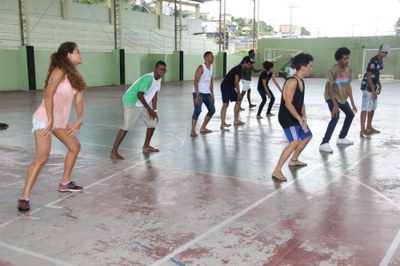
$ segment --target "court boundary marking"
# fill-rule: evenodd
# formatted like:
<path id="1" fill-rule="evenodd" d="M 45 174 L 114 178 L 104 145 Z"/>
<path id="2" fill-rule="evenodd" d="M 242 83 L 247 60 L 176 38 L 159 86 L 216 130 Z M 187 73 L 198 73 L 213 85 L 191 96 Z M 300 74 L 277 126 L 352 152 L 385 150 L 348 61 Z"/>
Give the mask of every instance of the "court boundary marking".
<path id="1" fill-rule="evenodd" d="M 329 163 L 334 159 L 340 156 L 339 154 L 332 157 L 323 163 L 311 169 L 298 178 L 292 180 L 285 185 L 279 188 L 245 208 L 216 225 L 212 227 L 208 230 L 199 235 L 195 238 L 188 242 L 175 249 L 175 250 L 152 264 L 150 266 L 158 266 L 168 262 L 172 259 L 177 255 L 185 251 L 205 238 L 225 227 L 255 208 L 261 204 L 272 198 L 272 197 L 296 183 L 300 180 L 307 178 L 311 173 Z M 400 229 L 397 235 L 385 255 L 385 262 L 388 263 L 393 255 L 396 249 L 400 242 Z M 345 169 L 343 170 L 341 174 L 333 178 L 334 179 L 340 176 L 344 176 L 347 178 L 345 172 L 349 169 L 357 165 L 371 154 L 371 151 L 362 157 L 354 163 L 350 165 Z M 389 199 L 381 193 L 359 181 L 356 182 L 369 189 L 373 192 L 378 192 L 378 195 L 383 196 L 384 200 Z M 400 207 L 395 204 L 398 209 Z M 393 204 L 393 201 L 389 201 Z M 351 177 L 350 179 L 354 181 Z M 381 263 L 383 263 L 383 259 Z"/>

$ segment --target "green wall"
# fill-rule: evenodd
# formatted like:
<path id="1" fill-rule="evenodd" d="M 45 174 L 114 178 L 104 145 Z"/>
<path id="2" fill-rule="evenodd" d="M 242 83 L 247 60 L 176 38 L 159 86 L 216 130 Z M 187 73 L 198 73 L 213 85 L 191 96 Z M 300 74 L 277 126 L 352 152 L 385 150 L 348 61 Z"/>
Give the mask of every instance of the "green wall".
<path id="1" fill-rule="evenodd" d="M 358 77 L 358 75 L 364 72 L 362 65 L 363 49 L 377 49 L 383 43 L 388 43 L 392 47 L 400 47 L 400 36 L 374 36 L 370 37 L 355 37 L 327 38 L 293 39 L 267 39 L 259 40 L 257 54 L 257 67 L 261 68 L 264 55 L 264 51 L 266 48 L 281 49 L 299 49 L 306 53 L 310 53 L 314 59 L 313 66 L 313 77 L 326 77 L 326 72 L 329 67 L 336 62 L 334 58 L 335 51 L 340 47 L 346 47 L 351 50 L 350 63 L 353 69 L 354 78 Z M 400 78 L 400 64 L 396 63 L 394 66 L 384 65 L 385 67 L 382 73 L 394 73 L 396 78 Z M 275 64 L 276 76 L 283 63 L 287 63 L 287 60 L 278 60 Z M 390 52 L 386 60 L 388 60 L 391 55 Z M 390 60 L 395 60 L 392 56 Z"/>

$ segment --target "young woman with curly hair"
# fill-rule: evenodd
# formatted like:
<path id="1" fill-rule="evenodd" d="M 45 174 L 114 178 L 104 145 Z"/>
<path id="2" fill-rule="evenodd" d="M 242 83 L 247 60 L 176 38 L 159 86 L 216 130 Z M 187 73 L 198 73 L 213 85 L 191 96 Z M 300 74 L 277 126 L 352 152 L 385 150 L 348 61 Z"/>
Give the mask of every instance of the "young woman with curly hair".
<path id="1" fill-rule="evenodd" d="M 50 60 L 50 64 L 44 87 L 44 98 L 39 107 L 33 115 L 33 127 L 32 131 L 35 135 L 36 149 L 35 159 L 29 167 L 23 192 L 21 197 L 18 201 L 18 212 L 22 215 L 29 215 L 30 211 L 29 197 L 32 188 L 35 183 L 40 172 L 49 157 L 51 146 L 52 135 L 56 136 L 68 149 L 65 159 L 64 170 L 63 176 L 57 190 L 61 192 L 76 191 L 83 191 L 83 187 L 77 185 L 70 180 L 72 170 L 81 147 L 77 135 L 83 123 L 83 92 L 86 87 L 86 82 L 75 66 L 82 63 L 82 57 L 79 49 L 76 43 L 72 42 L 65 42 L 60 45 L 57 52 L 52 54 Z M 68 123 L 73 101 L 75 102 L 75 107 L 78 119 L 69 125 Z"/>

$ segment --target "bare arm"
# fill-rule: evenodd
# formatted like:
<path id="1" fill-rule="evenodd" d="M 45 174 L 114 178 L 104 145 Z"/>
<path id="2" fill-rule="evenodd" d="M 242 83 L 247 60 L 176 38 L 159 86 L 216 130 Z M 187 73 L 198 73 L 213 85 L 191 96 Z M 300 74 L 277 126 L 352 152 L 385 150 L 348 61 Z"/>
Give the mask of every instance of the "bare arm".
<path id="1" fill-rule="evenodd" d="M 270 97 L 271 99 L 271 96 L 267 86 L 267 83 L 265 79 L 262 79 L 262 84 L 265 91 L 269 99 Z"/>
<path id="2" fill-rule="evenodd" d="M 375 87 L 373 83 L 371 75 L 372 75 L 372 72 L 367 72 L 367 81 L 369 86 L 371 90 L 372 95 L 374 99 L 377 99 L 377 92 Z M 377 84 L 380 84 L 380 80 L 379 83 Z"/>
<path id="3" fill-rule="evenodd" d="M 353 111 L 354 111 L 356 114 L 357 110 L 353 97 L 352 91 L 352 87 L 350 85 L 348 88 L 348 95 L 350 99 Z"/>
<path id="4" fill-rule="evenodd" d="M 75 96 L 75 107 L 77 116 L 77 120 L 73 122 L 71 126 L 68 129 L 68 134 L 72 137 L 76 136 L 80 129 L 83 123 L 83 91 L 78 91 L 76 95 Z"/>
<path id="5" fill-rule="evenodd" d="M 56 91 L 60 83 L 65 77 L 65 75 L 63 71 L 59 68 L 55 68 L 51 74 L 48 83 L 47 87 L 45 88 L 44 101 L 45 105 L 46 113 L 48 120 L 46 127 L 43 129 L 42 134 L 45 137 L 49 137 L 51 134 L 53 126 L 54 119 L 53 112 L 53 108 L 54 102 L 53 98 Z"/>
<path id="6" fill-rule="evenodd" d="M 139 100 L 147 110 L 151 119 L 156 119 L 158 120 L 157 112 L 155 112 L 156 109 L 153 110 L 148 104 L 145 99 L 144 97 L 144 93 L 140 91 L 138 93 L 138 98 Z M 152 100 L 153 109 L 154 108 L 156 107 L 157 97 L 157 93 L 156 93 Z"/>
<path id="7" fill-rule="evenodd" d="M 275 85 L 282 94 L 282 90 L 274 75 L 272 75 L 272 81 L 273 81 Z"/>
<path id="8" fill-rule="evenodd" d="M 210 86 L 210 90 L 213 103 L 215 101 L 214 96 L 214 88 L 213 77 L 211 77 Z"/>
<path id="9" fill-rule="evenodd" d="M 241 95 L 240 84 L 240 79 L 239 75 L 235 75 L 235 79 L 234 84 L 235 82 L 235 87 L 237 90 L 238 95 L 238 99 L 236 100 L 240 101 L 242 97 Z"/>
<path id="10" fill-rule="evenodd" d="M 328 91 L 329 96 L 332 101 L 333 105 L 333 108 L 331 114 L 332 117 L 337 117 L 339 113 L 339 109 L 335 95 L 332 83 L 328 81 L 326 84 Z"/>
<path id="11" fill-rule="evenodd" d="M 195 94 L 196 96 L 194 100 L 194 104 L 196 104 L 196 105 L 200 103 L 200 99 L 199 90 L 198 84 L 201 76 L 203 73 L 203 69 L 202 65 L 199 65 L 197 69 L 196 69 L 194 82 L 194 86 Z"/>

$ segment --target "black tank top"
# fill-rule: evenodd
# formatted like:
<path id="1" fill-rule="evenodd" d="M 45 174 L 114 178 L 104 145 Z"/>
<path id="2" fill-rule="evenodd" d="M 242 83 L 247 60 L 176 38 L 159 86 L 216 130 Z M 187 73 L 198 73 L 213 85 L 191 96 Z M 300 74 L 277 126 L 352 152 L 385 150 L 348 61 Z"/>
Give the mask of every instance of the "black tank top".
<path id="1" fill-rule="evenodd" d="M 283 96 L 284 94 L 282 93 L 281 101 L 280 106 L 278 117 L 280 125 L 281 125 L 284 129 L 292 126 L 296 126 L 300 125 L 299 121 L 292 115 L 286 107 L 285 105 L 285 101 Z M 295 77 L 290 77 L 288 80 L 293 78 L 296 79 L 297 84 L 294 95 L 292 103 L 296 110 L 301 116 L 302 112 L 302 107 L 304 103 L 304 99 L 305 89 L 304 82 L 302 79 L 303 91 L 302 93 L 300 90 L 299 83 L 297 78 Z M 283 88 L 286 85 L 284 84 Z"/>

